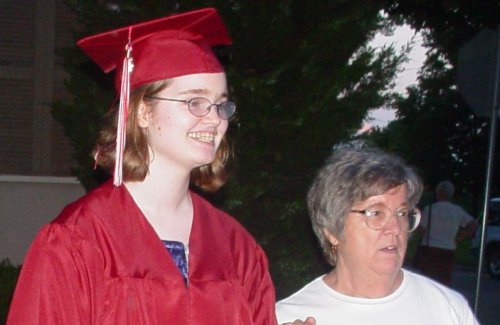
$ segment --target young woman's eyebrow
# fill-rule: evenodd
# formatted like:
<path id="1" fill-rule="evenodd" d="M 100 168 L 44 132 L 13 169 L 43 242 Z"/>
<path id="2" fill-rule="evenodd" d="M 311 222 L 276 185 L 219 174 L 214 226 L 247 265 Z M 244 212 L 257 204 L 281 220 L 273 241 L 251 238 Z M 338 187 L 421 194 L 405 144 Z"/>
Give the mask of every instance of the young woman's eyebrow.
<path id="1" fill-rule="evenodd" d="M 197 89 L 190 89 L 182 91 L 179 92 L 180 95 L 189 94 L 198 94 L 196 95 L 203 94 L 207 94 L 208 92 L 208 90 L 203 88 L 199 88 Z"/>
<path id="2" fill-rule="evenodd" d="M 207 89 L 197 88 L 199 89 L 190 89 L 182 91 L 179 92 L 179 95 L 207 95 L 209 94 L 209 90 Z M 228 98 L 228 96 L 227 92 L 225 92 L 217 96 L 217 99 L 224 98 Z"/>

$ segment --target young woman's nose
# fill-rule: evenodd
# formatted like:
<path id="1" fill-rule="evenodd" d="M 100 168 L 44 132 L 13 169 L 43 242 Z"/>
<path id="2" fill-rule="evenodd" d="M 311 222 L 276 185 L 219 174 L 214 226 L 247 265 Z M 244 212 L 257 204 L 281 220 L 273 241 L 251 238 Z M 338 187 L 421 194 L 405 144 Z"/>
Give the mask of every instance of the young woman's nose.
<path id="1" fill-rule="evenodd" d="M 204 119 L 205 120 L 212 123 L 220 124 L 222 119 L 220 117 L 218 113 L 218 107 L 214 104 L 213 104 L 209 107 L 209 111 L 208 114 L 203 117 Z"/>

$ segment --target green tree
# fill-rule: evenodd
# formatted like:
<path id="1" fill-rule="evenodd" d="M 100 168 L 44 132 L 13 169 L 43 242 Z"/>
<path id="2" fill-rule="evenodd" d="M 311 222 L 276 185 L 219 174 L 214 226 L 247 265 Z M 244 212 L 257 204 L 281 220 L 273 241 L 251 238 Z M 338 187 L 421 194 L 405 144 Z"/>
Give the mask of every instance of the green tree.
<path id="1" fill-rule="evenodd" d="M 483 185 L 485 165 L 486 161 L 488 126 L 484 118 L 476 116 L 464 103 L 454 84 L 454 71 L 443 67 L 444 63 L 436 56 L 432 56 L 428 60 L 426 68 L 422 73 L 418 86 L 414 86 L 408 89 L 408 96 L 400 98 L 396 103 L 398 120 L 391 122 L 387 129 L 375 132 L 369 138 L 379 145 L 402 156 L 418 169 L 420 173 L 432 192 L 435 184 L 444 179 L 452 179 L 460 189 L 468 189 L 469 193 L 480 193 Z"/>
<path id="2" fill-rule="evenodd" d="M 119 6 L 111 7 L 104 2 L 86 1 L 70 1 L 70 5 L 78 15 L 81 27 L 76 36 L 86 35 L 137 21 L 204 6 L 215 6 L 224 18 L 234 42 L 230 50 L 220 48 L 220 53 L 227 65 L 232 97 L 238 104 L 238 119 L 229 130 L 237 151 L 232 166 L 233 176 L 225 188 L 210 198 L 236 216 L 256 237 L 268 253 L 272 274 L 280 296 L 289 293 L 323 269 L 322 258 L 311 230 L 305 208 L 305 195 L 316 169 L 331 150 L 333 145 L 349 138 L 360 126 L 368 110 L 386 103 L 391 97 L 388 91 L 403 56 L 396 53 L 393 48 L 385 48 L 378 51 L 367 46 L 377 31 L 390 29 L 390 23 L 380 13 L 384 1 L 283 1 L 274 1 L 271 6 L 268 1 L 129 1 L 119 1 Z M 74 47 L 63 52 L 69 76 L 67 85 L 73 96 L 72 103 L 58 103 L 54 109 L 54 117 L 64 125 L 68 135 L 73 142 L 79 165 L 75 171 L 83 184 L 90 188 L 97 184 L 101 175 L 92 170 L 92 158 L 88 156 L 98 129 L 98 122 L 113 98 L 111 77 L 105 76 Z"/>
<path id="3" fill-rule="evenodd" d="M 478 208 L 483 197 L 489 126 L 487 119 L 478 116 L 466 105 L 456 85 L 456 70 L 458 62 L 458 50 L 480 30 L 485 27 L 494 28 L 500 23 L 500 3 L 493 1 L 408 1 L 389 0 L 386 9 L 393 19 L 399 19 L 408 23 L 423 34 L 424 44 L 428 49 L 428 57 L 420 73 L 417 86 L 408 89 L 408 96 L 400 98 L 396 102 L 398 120 L 390 123 L 387 129 L 375 132 L 368 138 L 383 148 L 399 153 L 418 168 L 426 183 L 432 187 L 438 182 L 446 178 L 452 179 L 461 191 L 461 195 L 469 200 L 472 208 Z M 496 171 L 496 194 L 500 193 L 499 173 Z"/>
<path id="4" fill-rule="evenodd" d="M 378 14 L 380 7 L 373 4 L 333 1 L 326 3 L 294 1 L 277 5 L 278 13 L 254 4 L 243 8 L 238 21 L 249 24 L 240 30 L 235 24 L 230 27 L 235 38 L 233 86 L 240 108 L 240 123 L 236 138 L 237 158 L 235 174 L 225 193 L 230 193 L 231 209 L 259 239 L 268 253 L 279 296 L 285 294 L 322 270 L 321 255 L 311 232 L 305 208 L 305 195 L 314 173 L 334 144 L 347 139 L 359 127 L 368 109 L 379 106 L 389 98 L 381 94 L 389 85 L 400 59 L 393 57 L 390 49 L 378 55 L 364 46 L 378 29 L 384 27 Z M 266 35 L 256 41 L 255 35 Z"/>
<path id="5" fill-rule="evenodd" d="M 454 66 L 457 61 L 458 51 L 462 45 L 472 38 L 478 31 L 485 27 L 496 29 L 500 21 L 500 3 L 496 0 L 421 0 L 417 1 L 411 0 L 387 0 L 385 10 L 390 14 L 392 18 L 401 20 L 409 24 L 415 29 L 424 33 L 425 43 L 430 48 L 445 56 Z"/>

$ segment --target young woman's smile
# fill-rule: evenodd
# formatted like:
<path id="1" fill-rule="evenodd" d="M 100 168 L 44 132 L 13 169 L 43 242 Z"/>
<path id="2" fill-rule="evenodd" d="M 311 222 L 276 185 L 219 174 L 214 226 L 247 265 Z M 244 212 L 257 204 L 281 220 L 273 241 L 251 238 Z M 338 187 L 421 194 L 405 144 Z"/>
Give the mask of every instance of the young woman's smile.
<path id="1" fill-rule="evenodd" d="M 216 151 L 228 127 L 228 120 L 220 118 L 216 105 L 210 106 L 208 113 L 203 116 L 196 116 L 189 110 L 187 101 L 197 97 L 204 98 L 215 104 L 227 101 L 227 92 L 226 77 L 224 73 L 214 73 L 210 74 L 196 74 L 173 78 L 171 84 L 156 96 L 170 98 L 180 101 L 171 101 L 157 100 L 152 106 L 149 114 L 148 121 L 145 125 L 148 129 L 149 143 L 153 153 L 152 157 L 162 158 L 180 165 L 189 170 L 210 163 L 214 160 Z"/>

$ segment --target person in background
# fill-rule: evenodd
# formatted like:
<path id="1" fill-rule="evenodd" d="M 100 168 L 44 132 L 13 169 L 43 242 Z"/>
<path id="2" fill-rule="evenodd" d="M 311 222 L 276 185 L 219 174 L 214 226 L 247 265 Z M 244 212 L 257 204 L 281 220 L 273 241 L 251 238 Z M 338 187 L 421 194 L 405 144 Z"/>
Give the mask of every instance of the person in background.
<path id="1" fill-rule="evenodd" d="M 331 271 L 317 278 L 289 297 L 278 302 L 276 308 L 279 323 L 314 317 L 317 325 L 340 324 L 420 325 L 435 324 L 478 324 L 464 297 L 458 293 L 424 276 L 402 269 L 409 233 L 417 229 L 421 213 L 415 208 L 422 191 L 421 181 L 415 172 L 396 156 L 375 149 L 343 148 L 335 151 L 327 160 L 318 173 L 308 193 L 307 201 L 313 229 L 324 251 L 326 259 L 334 267 Z"/>
<path id="2" fill-rule="evenodd" d="M 446 180 L 441 182 L 437 185 L 435 191 L 437 201 L 424 207 L 422 220 L 420 227 L 423 234 L 419 249 L 418 266 L 423 274 L 449 286 L 452 280 L 452 275 L 455 264 L 455 252 L 457 244 L 467 238 L 471 238 L 476 230 L 477 224 L 476 220 L 461 207 L 451 202 L 455 191 L 454 184 L 450 181 Z"/>
<path id="3" fill-rule="evenodd" d="M 120 99 L 111 112 L 109 122 L 100 133 L 95 150 L 95 162 L 112 173 L 114 178 L 67 206 L 56 219 L 43 227 L 35 239 L 25 259 L 7 319 L 7 325 L 54 324 L 74 325 L 81 324 L 182 324 L 251 325 L 276 324 L 274 287 L 269 274 L 265 253 L 248 232 L 233 218 L 215 207 L 190 189 L 190 184 L 210 193 L 220 188 L 226 180 L 225 168 L 230 154 L 226 131 L 236 109 L 235 104 L 230 101 L 225 71 L 210 48 L 216 45 L 229 45 L 231 41 L 219 14 L 211 7 L 132 25 L 82 39 L 77 43 L 106 73 L 116 69 L 116 89 Z"/>

